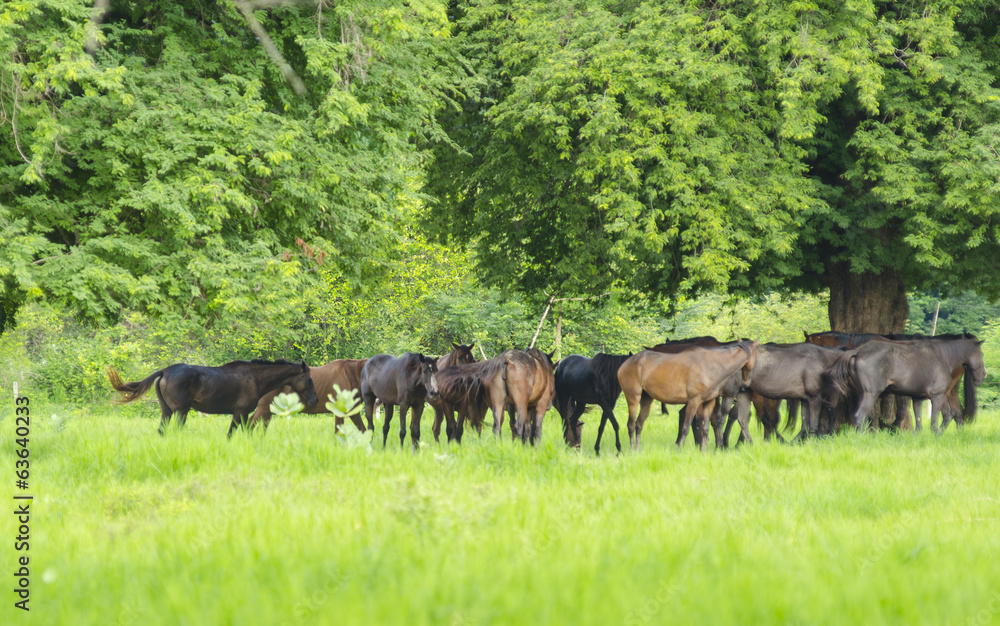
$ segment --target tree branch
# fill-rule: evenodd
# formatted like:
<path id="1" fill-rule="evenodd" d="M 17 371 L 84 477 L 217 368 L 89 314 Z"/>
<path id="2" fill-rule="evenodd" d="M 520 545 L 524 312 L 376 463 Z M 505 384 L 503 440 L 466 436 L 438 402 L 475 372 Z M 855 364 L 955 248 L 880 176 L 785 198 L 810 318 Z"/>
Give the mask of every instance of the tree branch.
<path id="1" fill-rule="evenodd" d="M 244 0 L 235 0 L 235 4 L 243 15 L 248 26 L 258 39 L 260 43 L 271 59 L 280 70 L 289 84 L 299 96 L 304 96 L 306 92 L 305 85 L 285 59 L 260 23 L 253 14 L 253 8 Z"/>

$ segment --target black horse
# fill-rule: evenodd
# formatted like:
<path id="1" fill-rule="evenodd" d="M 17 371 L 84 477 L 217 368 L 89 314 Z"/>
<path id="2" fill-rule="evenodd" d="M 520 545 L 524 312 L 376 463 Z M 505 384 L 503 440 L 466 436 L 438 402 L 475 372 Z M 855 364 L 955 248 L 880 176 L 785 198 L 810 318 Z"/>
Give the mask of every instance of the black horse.
<path id="1" fill-rule="evenodd" d="M 395 404 L 400 406 L 400 441 L 402 446 L 406 437 L 407 411 L 412 407 L 412 416 L 410 422 L 411 443 L 415 451 L 418 447 L 420 434 L 420 418 L 423 412 L 425 399 L 429 396 L 433 398 L 437 393 L 437 387 L 433 377 L 436 367 L 436 359 L 417 353 L 408 352 L 398 358 L 388 354 L 381 354 L 371 357 L 363 368 L 361 378 L 361 393 L 369 429 L 374 430 L 373 415 L 376 400 L 382 400 L 386 418 L 383 427 L 383 447 L 386 443 Z"/>
<path id="2" fill-rule="evenodd" d="M 209 414 L 231 414 L 233 418 L 227 436 L 231 437 L 236 427 L 244 425 L 262 396 L 287 385 L 311 408 L 318 400 L 308 366 L 303 362 L 253 360 L 249 361 L 234 361 L 218 367 L 199 366 L 180 363 L 155 372 L 142 381 L 124 383 L 115 368 L 109 368 L 107 372 L 112 387 L 123 396 L 123 404 L 138 399 L 155 384 L 161 411 L 161 421 L 158 431 L 162 435 L 171 416 L 176 412 L 178 424 L 184 426 L 188 412 L 192 409 Z"/>
<path id="3" fill-rule="evenodd" d="M 595 453 L 599 455 L 600 443 L 607 421 L 610 420 L 615 432 L 617 451 L 621 452 L 619 425 L 614 415 L 614 408 L 622 391 L 617 376 L 618 369 L 631 355 L 616 355 L 600 353 L 592 358 L 587 358 L 580 355 L 571 355 L 561 361 L 555 373 L 556 408 L 562 419 L 564 438 L 570 447 L 579 447 L 582 443 L 581 439 L 583 422 L 579 420 L 589 404 L 597 404 L 602 410 L 602 416 L 595 445 Z"/>

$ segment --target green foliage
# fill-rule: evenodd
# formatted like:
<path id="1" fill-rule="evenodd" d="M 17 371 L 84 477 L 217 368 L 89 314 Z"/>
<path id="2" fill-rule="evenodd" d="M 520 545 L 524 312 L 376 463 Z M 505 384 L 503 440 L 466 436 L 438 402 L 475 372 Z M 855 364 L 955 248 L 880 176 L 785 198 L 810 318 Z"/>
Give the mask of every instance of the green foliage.
<path id="1" fill-rule="evenodd" d="M 764 342 L 794 343 L 804 341 L 803 332 L 818 332 L 829 328 L 826 298 L 810 295 L 787 295 L 769 294 L 764 297 L 734 301 L 721 296 L 704 296 L 681 308 L 673 320 L 672 338 L 711 335 L 721 340 L 731 340 L 737 338 L 748 338 Z"/>
<path id="2" fill-rule="evenodd" d="M 928 293 L 909 294 L 910 313 L 906 332 L 930 334 L 933 327 L 933 319 L 936 306 L 940 303 L 936 330 L 936 334 L 959 333 L 971 333 L 978 336 L 990 321 L 1000 319 L 1000 305 L 990 303 L 985 297 L 970 292 L 946 296 L 934 292 Z"/>
<path id="3" fill-rule="evenodd" d="M 626 288 L 660 299 L 700 291 L 757 295 L 775 290 L 839 288 L 838 272 L 900 271 L 907 288 L 935 288 L 946 283 L 992 295 L 1000 293 L 1000 233 L 997 229 L 1000 163 L 995 150 L 1000 120 L 997 62 L 1000 39 L 996 2 L 860 3 L 714 2 L 554 2 L 486 0 L 470 5 L 458 20 L 463 49 L 487 81 L 475 105 L 466 106 L 446 126 L 463 153 L 439 152 L 438 202 L 427 222 L 439 238 L 471 244 L 491 281 L 532 294 L 547 288 L 566 296 Z"/>
<path id="4" fill-rule="evenodd" d="M 297 5 L 255 12 L 291 65 L 309 85 L 304 98 L 294 94 L 232 3 L 142 1 L 105 14 L 93 55 L 84 52 L 93 2 L 29 0 L 0 7 L 0 76 L 0 118 L 13 133 L 0 133 L 0 283 L 5 321 L 25 298 L 41 296 L 94 323 L 116 322 L 125 310 L 184 316 L 206 325 L 229 326 L 249 308 L 270 300 L 283 300 L 312 279 L 280 265 L 298 245 L 316 264 L 330 266 L 357 283 L 367 281 L 380 265 L 380 252 L 393 246 L 401 204 L 418 190 L 426 146 L 441 136 L 434 115 L 461 93 L 464 70 L 449 46 L 449 27 L 442 2 L 339 2 L 336 7 Z"/>

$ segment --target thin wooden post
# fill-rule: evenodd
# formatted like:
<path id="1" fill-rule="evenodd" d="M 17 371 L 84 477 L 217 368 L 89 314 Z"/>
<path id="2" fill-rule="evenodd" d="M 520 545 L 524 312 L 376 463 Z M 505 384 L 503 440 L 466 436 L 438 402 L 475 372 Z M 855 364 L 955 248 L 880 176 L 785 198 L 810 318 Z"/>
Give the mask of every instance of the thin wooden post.
<path id="1" fill-rule="evenodd" d="M 935 336 L 936 332 L 936 326 L 938 319 L 940 305 L 940 301 L 936 302 L 936 306 L 933 318 L 931 337 Z"/>
<path id="2" fill-rule="evenodd" d="M 538 336 L 539 335 L 545 320 L 552 305 L 555 300 L 555 295 L 553 294 L 550 299 L 544 311 L 538 326 L 531 342 L 529 346 L 529 349 L 534 347 Z"/>

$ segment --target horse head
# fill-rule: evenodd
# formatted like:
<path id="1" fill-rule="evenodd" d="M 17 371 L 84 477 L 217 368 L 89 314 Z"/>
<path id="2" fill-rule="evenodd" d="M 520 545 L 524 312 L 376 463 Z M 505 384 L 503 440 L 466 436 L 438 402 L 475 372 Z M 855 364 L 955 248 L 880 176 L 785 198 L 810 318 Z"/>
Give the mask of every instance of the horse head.
<path id="1" fill-rule="evenodd" d="M 425 389 L 428 397 L 432 399 L 437 397 L 438 393 L 438 386 L 435 374 L 438 370 L 436 360 L 422 354 L 416 354 L 419 368 L 419 381 Z"/>
<path id="2" fill-rule="evenodd" d="M 309 408 L 317 405 L 318 399 L 308 365 L 304 361 L 300 363 L 300 373 L 296 375 L 287 383 L 299 397 Z"/>
<path id="3" fill-rule="evenodd" d="M 457 344 L 452 342 L 453 351 L 445 356 L 448 358 L 447 365 L 452 366 L 474 363 L 475 359 L 472 349 L 476 343 L 473 343 L 467 346 L 463 344 Z M 443 367 L 439 360 L 438 367 Z"/>
<path id="4" fill-rule="evenodd" d="M 987 376 L 987 372 L 983 358 L 981 348 L 983 341 L 975 340 L 975 349 L 971 351 L 964 365 L 967 370 L 971 371 L 975 385 L 978 386 L 982 384 Z"/>

